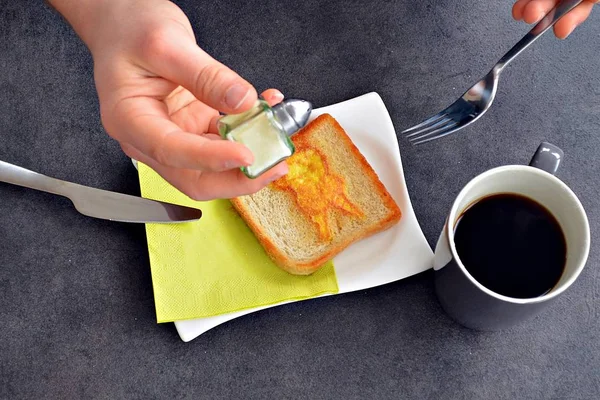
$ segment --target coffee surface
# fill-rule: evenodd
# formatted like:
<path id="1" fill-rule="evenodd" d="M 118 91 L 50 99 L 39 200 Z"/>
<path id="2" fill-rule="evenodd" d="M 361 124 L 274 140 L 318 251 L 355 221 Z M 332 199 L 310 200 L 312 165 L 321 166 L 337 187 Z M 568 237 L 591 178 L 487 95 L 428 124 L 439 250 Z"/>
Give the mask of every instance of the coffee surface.
<path id="1" fill-rule="evenodd" d="M 555 218 L 545 207 L 533 200 L 523 196 L 514 194 L 497 194 L 481 199 L 467 209 L 460 217 L 455 229 L 455 243 L 458 256 L 465 267 L 474 279 L 493 292 L 513 298 L 533 298 L 546 294 L 556 285 L 564 271 L 567 251 L 565 237 L 559 224 Z"/>

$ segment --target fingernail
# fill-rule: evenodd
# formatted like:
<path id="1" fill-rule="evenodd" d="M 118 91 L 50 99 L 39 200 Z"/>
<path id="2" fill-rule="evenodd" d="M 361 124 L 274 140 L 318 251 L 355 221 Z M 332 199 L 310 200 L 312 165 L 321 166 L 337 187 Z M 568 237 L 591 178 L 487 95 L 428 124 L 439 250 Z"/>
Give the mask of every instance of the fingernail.
<path id="1" fill-rule="evenodd" d="M 567 33 L 563 39 L 565 39 L 570 36 L 573 32 L 579 25 L 580 24 L 576 24 L 576 25 L 572 27 L 568 33 Z"/>
<path id="2" fill-rule="evenodd" d="M 251 165 L 254 161 L 254 158 L 252 153 L 246 153 L 248 154 L 244 154 L 243 157 L 242 162 L 245 164 L 242 166 L 247 166 Z"/>
<path id="3" fill-rule="evenodd" d="M 243 167 L 251 165 L 253 160 L 250 157 L 246 156 L 242 158 L 244 159 L 238 160 L 240 159 L 234 160 L 226 160 L 224 163 L 224 169 L 229 170 L 231 169 Z"/>
<path id="4" fill-rule="evenodd" d="M 226 105 L 232 109 L 236 109 L 240 107 L 250 93 L 250 88 L 246 85 L 236 84 L 230 87 L 226 93 L 225 100 Z"/>

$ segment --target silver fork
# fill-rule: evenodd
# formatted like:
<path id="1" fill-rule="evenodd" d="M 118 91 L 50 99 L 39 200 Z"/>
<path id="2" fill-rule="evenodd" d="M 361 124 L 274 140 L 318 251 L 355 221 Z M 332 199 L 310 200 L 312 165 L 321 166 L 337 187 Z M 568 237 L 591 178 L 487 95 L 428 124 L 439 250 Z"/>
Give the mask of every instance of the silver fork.
<path id="1" fill-rule="evenodd" d="M 481 117 L 490 107 L 496 95 L 500 74 L 508 64 L 537 39 L 549 29 L 562 17 L 582 2 L 584 0 L 564 0 L 558 4 L 541 20 L 512 48 L 503 56 L 487 75 L 468 90 L 456 101 L 444 110 L 430 118 L 402 132 L 414 144 L 421 144 L 453 133 L 469 125 Z"/>

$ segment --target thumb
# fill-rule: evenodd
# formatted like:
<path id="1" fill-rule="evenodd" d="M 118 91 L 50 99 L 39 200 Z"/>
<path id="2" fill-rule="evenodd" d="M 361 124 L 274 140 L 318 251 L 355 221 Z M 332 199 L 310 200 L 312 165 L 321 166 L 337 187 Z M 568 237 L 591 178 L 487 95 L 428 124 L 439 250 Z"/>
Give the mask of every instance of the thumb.
<path id="1" fill-rule="evenodd" d="M 170 30 L 165 30 L 157 42 L 156 48 L 149 51 L 151 55 L 147 61 L 154 73 L 188 89 L 198 100 L 215 109 L 226 114 L 243 112 L 253 106 L 257 100 L 257 92 L 252 85 L 232 70 L 212 57 L 195 44 L 193 40 L 172 34 Z"/>

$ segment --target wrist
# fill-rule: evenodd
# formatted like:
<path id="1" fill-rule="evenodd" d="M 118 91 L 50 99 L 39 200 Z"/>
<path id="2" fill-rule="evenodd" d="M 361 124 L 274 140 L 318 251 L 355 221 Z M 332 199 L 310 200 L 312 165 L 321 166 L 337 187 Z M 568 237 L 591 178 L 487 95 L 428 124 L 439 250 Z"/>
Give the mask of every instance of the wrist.
<path id="1" fill-rule="evenodd" d="M 115 2 L 112 0 L 46 0 L 57 12 L 61 14 L 64 18 L 90 50 L 93 45 L 94 33 L 97 30 L 98 22 L 103 20 L 104 9 Z"/>
<path id="2" fill-rule="evenodd" d="M 150 3 L 155 3 L 170 2 L 167 0 L 156 0 L 152 1 L 144 0 L 45 0 L 61 14 L 90 50 L 93 54 L 96 47 L 107 40 L 111 41 L 110 37 L 114 36 L 115 32 L 123 29 L 126 24 L 126 20 L 135 19 L 135 15 L 144 9 L 151 7 Z"/>

